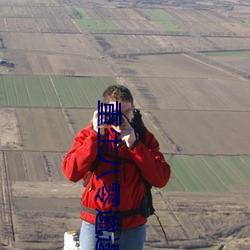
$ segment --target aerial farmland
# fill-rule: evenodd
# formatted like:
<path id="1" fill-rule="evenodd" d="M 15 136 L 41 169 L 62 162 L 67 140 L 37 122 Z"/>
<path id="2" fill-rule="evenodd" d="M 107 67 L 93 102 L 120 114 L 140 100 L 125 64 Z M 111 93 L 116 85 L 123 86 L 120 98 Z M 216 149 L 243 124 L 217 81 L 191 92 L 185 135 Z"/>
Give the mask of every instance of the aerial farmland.
<path id="1" fill-rule="evenodd" d="M 74 0 L 0 0 L 0 210 L 0 249 L 50 250 L 63 248 L 63 235 L 65 231 L 79 230 L 81 222 L 79 217 L 82 183 L 70 183 L 64 177 L 61 170 L 62 159 L 71 146 L 78 131 L 89 124 L 103 91 L 107 86 L 118 83 L 129 87 L 134 95 L 136 107 L 140 109 L 146 126 L 158 139 L 161 150 L 173 170 L 169 184 L 162 189 L 153 188 L 154 206 L 169 239 L 167 244 L 156 217 L 152 216 L 148 219 L 145 250 L 167 249 L 242 250 L 250 248 L 250 66 L 250 5 L 248 1 L 194 1 L 96 0 L 92 1 Z"/>

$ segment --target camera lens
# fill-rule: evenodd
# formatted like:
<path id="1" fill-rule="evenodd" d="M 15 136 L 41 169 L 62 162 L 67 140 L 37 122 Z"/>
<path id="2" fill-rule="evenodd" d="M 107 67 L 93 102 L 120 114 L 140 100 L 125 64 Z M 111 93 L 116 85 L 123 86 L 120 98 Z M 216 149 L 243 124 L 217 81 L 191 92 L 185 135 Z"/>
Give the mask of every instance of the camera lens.
<path id="1" fill-rule="evenodd" d="M 112 121 L 111 125 L 117 126 L 122 124 L 123 122 L 123 117 L 121 117 L 121 121 L 119 124 L 119 116 L 115 116 L 117 115 L 113 116 L 113 123 Z"/>

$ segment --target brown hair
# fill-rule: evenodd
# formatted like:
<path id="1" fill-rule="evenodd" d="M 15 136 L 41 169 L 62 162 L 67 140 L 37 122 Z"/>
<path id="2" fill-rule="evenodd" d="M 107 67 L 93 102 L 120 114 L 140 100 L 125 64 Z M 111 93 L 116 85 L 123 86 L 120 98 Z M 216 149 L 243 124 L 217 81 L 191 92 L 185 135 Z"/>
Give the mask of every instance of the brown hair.
<path id="1" fill-rule="evenodd" d="M 119 102 L 124 101 L 128 101 L 132 103 L 133 106 L 133 97 L 131 93 L 128 88 L 122 85 L 111 85 L 104 91 L 102 96 L 103 98 L 103 103 L 108 103 L 112 101 L 117 101 Z"/>

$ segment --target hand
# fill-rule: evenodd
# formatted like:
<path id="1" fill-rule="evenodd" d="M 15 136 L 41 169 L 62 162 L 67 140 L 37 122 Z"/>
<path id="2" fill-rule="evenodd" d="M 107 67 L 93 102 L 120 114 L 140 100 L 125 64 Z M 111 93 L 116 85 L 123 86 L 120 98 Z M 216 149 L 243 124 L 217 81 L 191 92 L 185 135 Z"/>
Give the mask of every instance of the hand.
<path id="1" fill-rule="evenodd" d="M 93 130 L 98 133 L 98 128 L 100 128 L 100 135 L 103 135 L 104 137 L 105 133 L 105 132 L 108 126 L 108 124 L 100 124 L 98 127 L 98 111 L 96 110 L 93 115 L 93 120 L 92 118 L 93 126 Z"/>
<path id="2" fill-rule="evenodd" d="M 133 128 L 130 124 L 127 117 L 125 115 L 121 115 L 123 116 L 122 123 L 123 124 L 119 125 L 120 129 L 120 136 L 121 140 L 125 142 L 127 147 L 130 148 L 132 148 L 136 141 L 136 138 L 135 133 Z"/>

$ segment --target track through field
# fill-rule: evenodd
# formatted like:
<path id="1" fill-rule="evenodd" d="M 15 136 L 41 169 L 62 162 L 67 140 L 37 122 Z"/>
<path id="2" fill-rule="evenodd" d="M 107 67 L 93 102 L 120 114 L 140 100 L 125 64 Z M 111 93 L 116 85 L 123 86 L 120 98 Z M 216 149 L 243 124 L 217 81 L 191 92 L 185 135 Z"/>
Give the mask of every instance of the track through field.
<path id="1" fill-rule="evenodd" d="M 4 152 L 1 153 L 0 164 L 0 196 L 1 207 L 0 228 L 0 241 L 1 239 L 0 245 L 11 246 L 13 241 L 15 241 L 14 229 L 12 215 L 12 203 L 10 181 L 7 167 L 6 166 L 6 161 Z"/>

